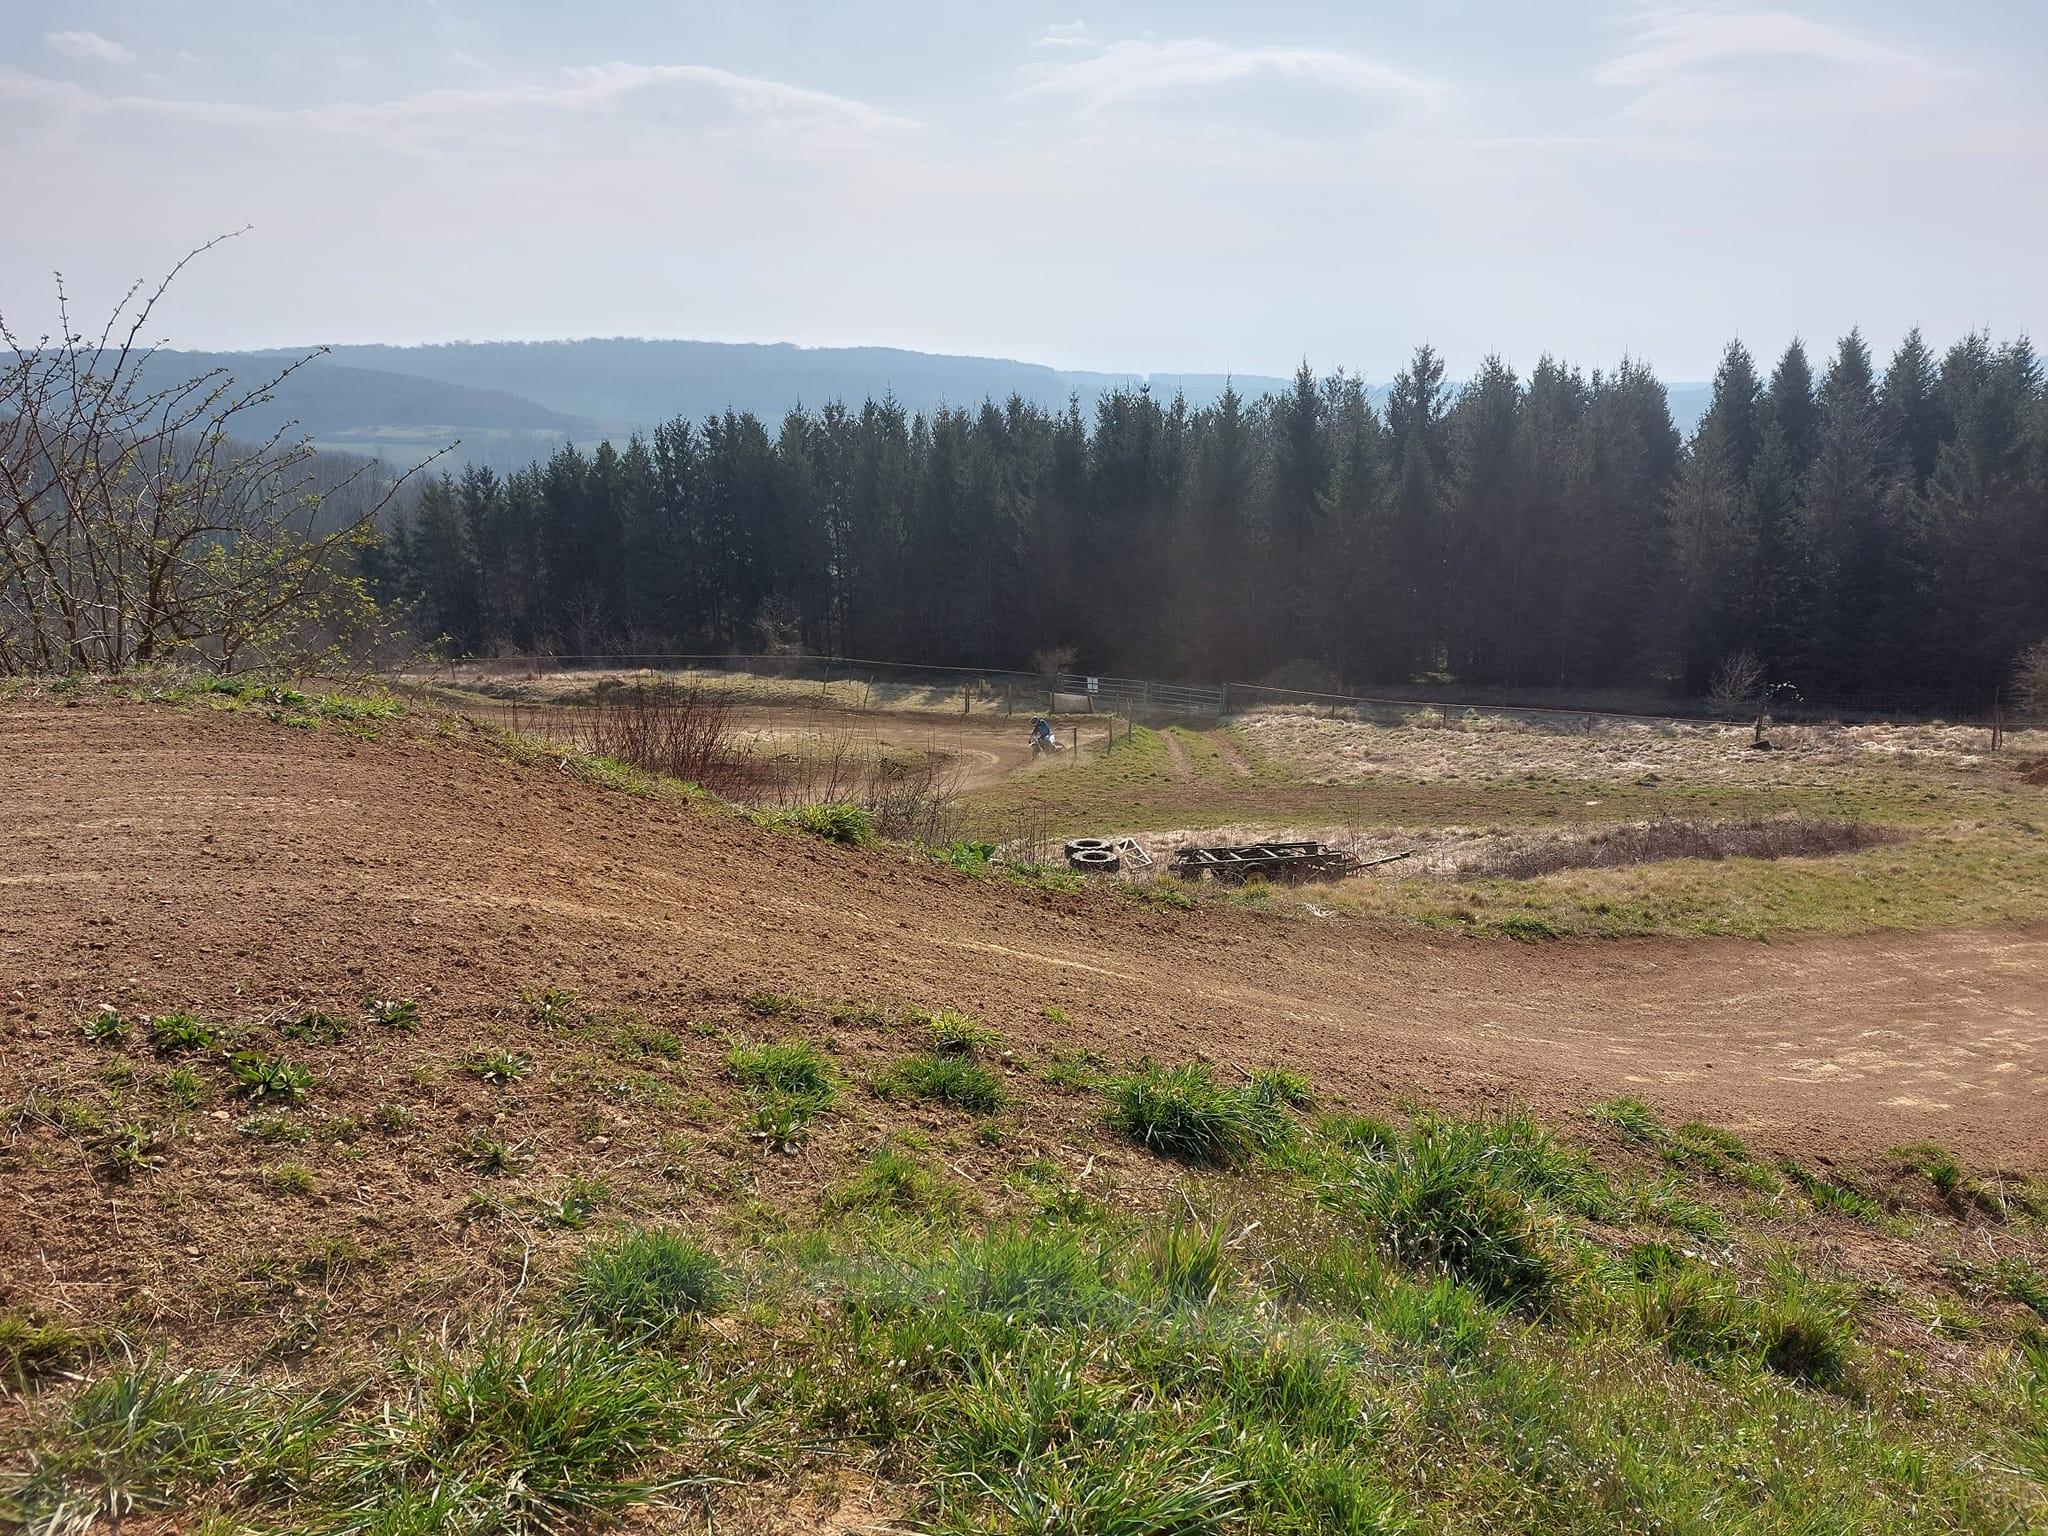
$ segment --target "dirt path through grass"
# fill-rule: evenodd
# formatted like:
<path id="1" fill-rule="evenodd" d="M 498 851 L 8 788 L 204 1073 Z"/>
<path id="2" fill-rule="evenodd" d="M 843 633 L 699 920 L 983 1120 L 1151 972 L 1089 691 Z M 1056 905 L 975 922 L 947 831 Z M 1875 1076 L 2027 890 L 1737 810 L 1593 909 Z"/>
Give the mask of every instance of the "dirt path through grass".
<path id="1" fill-rule="evenodd" d="M 1176 782 L 1189 782 L 1195 777 L 1195 771 L 1186 746 L 1177 729 L 1168 729 L 1161 733 L 1171 774 Z"/>
<path id="2" fill-rule="evenodd" d="M 1236 778 L 1249 778 L 1252 774 L 1252 769 L 1239 742 L 1226 725 L 1211 731 L 1210 736 L 1221 757 Z"/>

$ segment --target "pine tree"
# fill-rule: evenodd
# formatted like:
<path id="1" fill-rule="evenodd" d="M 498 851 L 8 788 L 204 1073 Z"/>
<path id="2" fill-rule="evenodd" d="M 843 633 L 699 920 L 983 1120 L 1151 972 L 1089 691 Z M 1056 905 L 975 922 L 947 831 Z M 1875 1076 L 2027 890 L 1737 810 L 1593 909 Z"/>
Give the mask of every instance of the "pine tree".
<path id="1" fill-rule="evenodd" d="M 1387 423 L 1397 477 L 1391 533 L 1395 651 L 1390 660 L 1397 678 L 1407 680 L 1418 672 L 1435 668 L 1440 663 L 1445 599 L 1447 557 L 1439 490 L 1447 469 L 1448 439 L 1444 420 L 1447 402 L 1443 361 L 1431 347 L 1422 346 L 1395 379 L 1387 402 Z"/>
<path id="2" fill-rule="evenodd" d="M 1904 472 L 1911 490 L 1919 491 L 1933 473 L 1943 441 L 1952 429 L 1938 391 L 1938 363 L 1916 327 L 1909 332 L 1890 361 L 1880 390 L 1881 433 L 1889 449 L 1887 472 Z"/>
<path id="3" fill-rule="evenodd" d="M 481 638 L 481 605 L 475 549 L 462 501 L 451 478 L 445 474 L 432 478 L 423 486 L 412 520 L 407 556 L 420 604 L 419 624 L 423 633 L 456 654 L 472 654 Z"/>
<path id="4" fill-rule="evenodd" d="M 1762 405 L 1766 425 L 1775 425 L 1781 434 L 1790 472 L 1795 480 L 1803 479 L 1817 452 L 1819 433 L 1819 409 L 1811 366 L 1802 342 L 1795 338 L 1787 347 L 1773 371 Z"/>
<path id="5" fill-rule="evenodd" d="M 1523 393 L 1514 371 L 1498 356 L 1487 357 L 1475 378 L 1460 391 L 1448 416 L 1449 472 L 1442 505 L 1446 557 L 1445 632 L 1448 664 L 1453 674 L 1482 683 L 1497 682 L 1519 641 L 1514 615 L 1502 608 L 1500 595 L 1525 557 L 1524 498 L 1528 482 L 1517 457 Z"/>

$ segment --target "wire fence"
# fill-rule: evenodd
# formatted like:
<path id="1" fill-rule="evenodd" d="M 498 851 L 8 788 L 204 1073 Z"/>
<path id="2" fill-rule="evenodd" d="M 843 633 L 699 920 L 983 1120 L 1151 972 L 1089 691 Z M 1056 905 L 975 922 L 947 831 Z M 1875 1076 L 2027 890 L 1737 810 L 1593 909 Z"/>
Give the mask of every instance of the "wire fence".
<path id="1" fill-rule="evenodd" d="M 434 664 L 433 673 L 451 682 L 569 671 L 722 672 L 819 683 L 859 682 L 962 691 L 963 697 L 1002 698 L 1004 708 L 1071 708 L 1131 715 L 1218 718 L 1281 705 L 1325 709 L 1380 723 L 1408 723 L 1434 712 L 1444 723 L 1461 716 L 1504 716 L 1560 728 L 1591 728 L 1601 720 L 1698 725 L 1726 718 L 1704 700 L 1590 693 L 1584 702 L 1536 702 L 1497 690 L 1405 687 L 1360 694 L 1303 690 L 1247 682 L 1203 683 L 1062 672 L 1056 679 L 1032 671 L 794 653 L 664 652 L 590 655 L 523 654 L 453 659 Z M 1786 723 L 1903 721 L 1991 727 L 2000 717 L 1997 698 L 1970 699 L 1959 693 L 1943 699 L 1902 695 L 1869 695 L 1817 703 L 1781 693 L 1767 705 L 1771 718 Z"/>

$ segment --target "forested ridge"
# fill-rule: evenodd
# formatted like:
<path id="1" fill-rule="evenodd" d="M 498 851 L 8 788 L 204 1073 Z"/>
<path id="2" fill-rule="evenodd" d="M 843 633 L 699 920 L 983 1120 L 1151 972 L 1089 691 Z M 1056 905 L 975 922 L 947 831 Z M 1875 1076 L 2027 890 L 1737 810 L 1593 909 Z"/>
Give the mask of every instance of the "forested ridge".
<path id="1" fill-rule="evenodd" d="M 381 592 L 414 603 L 421 632 L 455 650 L 656 651 L 803 646 L 837 654 L 965 666 L 1021 666 L 1036 647 L 1071 644 L 1089 670 L 1250 681 L 1301 662 L 1354 686 L 1429 677 L 1510 688 L 1703 688 L 1729 655 L 1746 650 L 1810 699 L 1986 704 L 2020 650 L 2048 632 L 2048 391 L 2030 343 L 1971 335 L 1939 355 L 1914 331 L 1881 369 L 1855 332 L 1817 366 L 1795 341 L 1766 374 L 1739 343 L 1724 352 L 1709 409 L 1689 443 L 1674 429 L 1663 384 L 1640 362 L 1589 372 L 1546 358 L 1525 378 L 1495 358 L 1453 390 L 1434 351 L 1419 348 L 1377 410 L 1359 378 L 1300 370 L 1289 389 L 1252 401 L 1230 391 L 1206 409 L 1137 389 L 1054 413 L 1020 400 L 912 415 L 890 399 L 793 409 L 777 424 L 730 412 L 582 452 L 571 446 L 504 478 L 480 468 L 432 481 L 368 559 Z"/>

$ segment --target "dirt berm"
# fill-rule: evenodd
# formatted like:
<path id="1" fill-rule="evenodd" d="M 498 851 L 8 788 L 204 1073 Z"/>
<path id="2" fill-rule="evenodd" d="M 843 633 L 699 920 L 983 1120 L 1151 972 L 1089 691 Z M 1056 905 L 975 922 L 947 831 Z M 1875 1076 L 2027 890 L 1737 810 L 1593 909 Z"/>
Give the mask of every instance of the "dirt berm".
<path id="1" fill-rule="evenodd" d="M 356 990 L 418 997 L 443 1014 L 504 1010 L 525 989 L 558 984 L 605 1003 L 679 1011 L 756 991 L 954 1007 L 984 1016 L 1026 1051 L 1088 1047 L 1108 1057 L 1296 1066 L 1334 1098 L 1363 1108 L 1402 1100 L 1567 1110 L 1622 1092 L 1730 1126 L 1773 1150 L 1869 1157 L 1905 1140 L 1937 1139 L 1978 1164 L 2048 1169 L 2048 930 L 2009 928 L 1773 943 L 1608 941 L 1523 945 L 1229 910 L 1151 911 L 1109 892 L 1076 895 L 1023 889 L 900 852 L 858 852 L 758 828 L 735 816 L 597 787 L 552 761 L 513 761 L 473 727 L 442 733 L 413 720 L 374 741 L 201 709 L 23 700 L 1 706 L 0 1045 L 16 1062 L 103 997 L 229 1012 Z"/>

